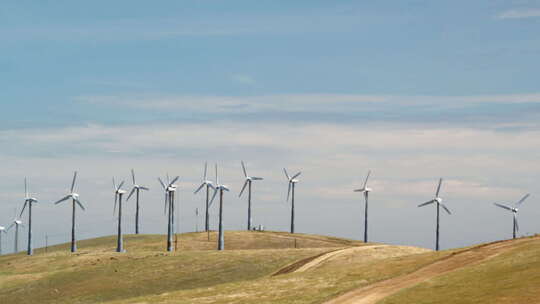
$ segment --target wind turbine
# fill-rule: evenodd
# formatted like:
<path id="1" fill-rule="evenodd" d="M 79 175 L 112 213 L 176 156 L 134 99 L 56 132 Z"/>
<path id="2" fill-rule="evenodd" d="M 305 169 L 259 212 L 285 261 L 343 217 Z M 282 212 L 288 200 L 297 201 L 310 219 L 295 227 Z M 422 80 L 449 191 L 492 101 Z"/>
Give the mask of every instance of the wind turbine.
<path id="1" fill-rule="evenodd" d="M 138 185 L 136 182 L 134 170 L 132 169 L 131 171 L 132 175 L 133 187 L 131 191 L 126 200 L 126 202 L 129 201 L 130 197 L 135 193 L 136 193 L 136 207 L 135 226 L 135 234 L 139 234 L 139 204 L 140 190 L 148 191 L 150 189 L 146 187 Z"/>
<path id="2" fill-rule="evenodd" d="M 257 180 L 263 180 L 263 178 L 259 177 L 254 177 L 248 176 L 245 166 L 243 160 L 241 163 L 243 171 L 245 178 L 245 182 L 240 193 L 239 192 L 239 196 L 240 198 L 247 185 L 248 189 L 248 215 L 247 230 L 250 231 L 252 226 L 251 207 L 251 196 L 252 192 L 251 189 L 252 181 Z"/>
<path id="3" fill-rule="evenodd" d="M 58 204 L 69 199 L 72 199 L 72 223 L 71 246 L 71 252 L 76 252 L 77 248 L 76 246 L 75 231 L 75 217 L 76 205 L 80 205 L 78 206 L 84 211 L 86 210 L 85 209 L 83 205 L 79 199 L 79 194 L 75 193 L 74 191 L 77 175 L 77 171 L 75 171 L 74 174 L 70 190 L 70 193 L 53 204 Z"/>
<path id="4" fill-rule="evenodd" d="M 215 189 L 213 185 L 212 181 L 208 180 L 207 177 L 207 162 L 205 162 L 204 176 L 203 179 L 202 184 L 195 190 L 194 194 L 196 194 L 204 187 L 206 187 L 206 195 L 205 216 L 205 231 L 209 231 L 209 206 L 210 208 L 209 194 L 210 188 Z"/>
<path id="5" fill-rule="evenodd" d="M 529 196 L 531 194 L 527 194 L 515 204 L 515 207 L 510 207 L 506 205 L 495 203 L 493 204 L 501 208 L 511 211 L 513 214 L 513 239 L 517 238 L 516 237 L 516 233 L 519 229 L 517 218 L 518 208 Z"/>
<path id="6" fill-rule="evenodd" d="M 218 167 L 216 163 L 215 167 L 216 175 L 216 184 L 214 193 L 210 203 L 211 204 L 214 200 L 218 192 L 219 192 L 220 196 L 219 217 L 219 229 L 218 246 L 218 250 L 224 250 L 224 240 L 223 219 L 223 191 L 229 191 L 229 188 L 225 185 L 223 185 L 219 183 L 218 172 Z"/>
<path id="7" fill-rule="evenodd" d="M 443 204 L 442 205 L 442 200 L 439 196 L 439 194 L 442 182 L 442 177 L 441 179 L 440 177 L 438 186 L 436 191 L 435 198 L 427 202 L 418 205 L 418 207 L 422 207 L 430 204 L 435 203 L 437 204 L 437 209 L 436 234 L 436 251 L 440 250 L 439 249 L 439 216 L 440 212 L 439 211 L 439 207 L 442 207 L 448 214 L 452 214 L 451 213 L 447 207 Z"/>
<path id="8" fill-rule="evenodd" d="M 288 202 L 290 195 L 291 197 L 291 190 L 292 190 L 291 211 L 291 222 L 290 233 L 294 233 L 294 229 L 295 209 L 295 205 L 294 207 L 295 199 L 295 184 L 299 182 L 298 178 L 297 180 L 296 178 L 301 175 L 301 172 L 299 172 L 293 176 L 291 178 L 289 175 L 286 169 L 285 168 L 283 169 L 288 182 L 288 187 L 287 200 Z"/>
<path id="9" fill-rule="evenodd" d="M 7 234 L 6 228 L 4 226 L 0 226 L 0 255 L 2 255 L 2 234 Z"/>
<path id="10" fill-rule="evenodd" d="M 113 178 L 113 185 L 115 192 L 115 200 L 113 212 L 113 216 L 116 212 L 116 207 L 118 203 L 118 228 L 117 243 L 117 247 L 116 251 L 119 252 L 124 252 L 123 245 L 122 224 L 121 225 L 122 217 L 122 197 L 126 192 L 125 190 L 121 189 L 124 183 L 124 181 L 121 182 L 118 186 L 116 185 L 114 177 Z"/>
<path id="11" fill-rule="evenodd" d="M 28 256 L 33 254 L 32 239 L 32 204 L 38 202 L 36 198 L 30 197 L 28 190 L 27 184 L 27 180 L 25 177 L 25 198 L 23 207 L 19 217 L 21 217 L 27 205 L 28 205 L 28 241 L 27 252 Z"/>
<path id="12" fill-rule="evenodd" d="M 354 190 L 355 192 L 359 192 L 364 194 L 365 202 L 365 209 L 364 230 L 364 242 L 367 243 L 368 241 L 368 198 L 369 194 L 372 190 L 371 188 L 367 187 L 367 183 L 371 173 L 371 171 L 368 171 L 363 187 L 359 189 Z"/>
<path id="13" fill-rule="evenodd" d="M 21 220 L 15 218 L 12 223 L 7 229 L 6 232 L 10 230 L 13 226 L 15 226 L 15 230 L 14 249 L 14 253 L 16 253 L 20 250 L 18 250 L 18 245 L 19 241 L 18 240 L 19 230 L 19 226 L 25 227 L 24 226 Z"/>
<path id="14" fill-rule="evenodd" d="M 172 245 L 173 241 L 174 209 L 174 195 L 178 186 L 174 183 L 179 180 L 179 176 L 177 176 L 170 182 L 167 174 L 167 185 L 159 177 L 158 180 L 163 188 L 165 192 L 165 208 L 164 212 L 167 213 L 167 206 L 168 208 L 168 218 L 167 241 L 167 251 L 173 251 L 173 247 Z"/>

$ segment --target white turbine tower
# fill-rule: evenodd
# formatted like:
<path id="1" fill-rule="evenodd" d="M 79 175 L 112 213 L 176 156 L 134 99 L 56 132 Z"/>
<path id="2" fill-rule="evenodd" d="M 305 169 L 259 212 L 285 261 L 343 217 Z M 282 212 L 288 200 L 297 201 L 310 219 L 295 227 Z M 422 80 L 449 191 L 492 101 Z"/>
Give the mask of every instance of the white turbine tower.
<path id="1" fill-rule="evenodd" d="M 139 204 L 140 192 L 142 190 L 147 191 L 150 189 L 146 187 L 138 185 L 136 182 L 134 170 L 132 169 L 131 171 L 132 175 L 133 187 L 131 191 L 126 200 L 126 203 L 135 192 L 136 196 L 136 205 L 135 226 L 135 234 L 139 234 L 139 228 L 140 208 Z"/>
<path id="2" fill-rule="evenodd" d="M 116 208 L 118 203 L 118 226 L 117 243 L 117 247 L 116 251 L 119 252 L 124 252 L 123 244 L 122 223 L 122 199 L 123 195 L 127 192 L 125 190 L 121 189 L 124 183 L 124 181 L 121 182 L 118 186 L 116 185 L 114 177 L 113 176 L 112 182 L 113 180 L 113 185 L 115 192 L 115 201 L 114 203 L 113 216 L 116 212 Z"/>
<path id="3" fill-rule="evenodd" d="M 173 251 L 173 240 L 174 218 L 174 195 L 177 189 L 177 185 L 174 183 L 179 180 L 179 176 L 177 176 L 170 182 L 167 174 L 167 185 L 159 177 L 158 180 L 163 188 L 165 192 L 165 208 L 164 212 L 167 213 L 168 210 L 168 216 L 167 239 L 167 251 Z"/>
<path id="4" fill-rule="evenodd" d="M 36 198 L 34 198 L 29 195 L 27 183 L 27 179 L 25 177 L 25 198 L 23 207 L 19 216 L 20 218 L 25 210 L 26 206 L 28 206 L 28 235 L 27 254 L 29 255 L 33 255 L 32 236 L 32 204 L 36 203 L 38 202 Z"/>
<path id="5" fill-rule="evenodd" d="M 69 194 L 54 203 L 54 204 L 58 204 L 69 199 L 72 199 L 72 222 L 71 245 L 71 252 L 76 252 L 77 248 L 76 246 L 75 229 L 75 217 L 76 205 L 80 205 L 78 206 L 84 211 L 86 210 L 85 209 L 83 205 L 79 199 L 79 194 L 75 193 L 74 191 L 77 175 L 77 171 L 75 171 L 74 174 Z"/>
<path id="6" fill-rule="evenodd" d="M 248 189 L 248 214 L 247 229 L 249 232 L 252 228 L 251 204 L 252 191 L 251 187 L 252 185 L 252 181 L 257 180 L 263 180 L 263 178 L 261 177 L 252 177 L 248 175 L 243 160 L 241 163 L 243 171 L 245 178 L 245 182 L 239 194 L 239 197 L 241 197 L 247 185 Z"/>
<path id="7" fill-rule="evenodd" d="M 214 193 L 210 203 L 211 204 L 214 200 L 218 192 L 219 192 L 220 197 L 219 214 L 219 229 L 218 246 L 217 250 L 224 250 L 224 240 L 223 219 L 223 191 L 229 191 L 229 188 L 225 185 L 220 184 L 219 182 L 218 171 L 218 167 L 216 163 L 215 167 L 216 175 L 216 184 Z"/>
<path id="8" fill-rule="evenodd" d="M 209 194 L 210 188 L 215 189 L 213 185 L 212 181 L 208 180 L 207 177 L 207 162 L 205 162 L 204 176 L 201 184 L 194 192 L 194 194 L 196 194 L 204 187 L 206 187 L 206 195 L 205 216 L 205 230 L 206 232 L 210 230 L 209 223 L 209 209 L 210 205 Z"/>
<path id="9" fill-rule="evenodd" d="M 443 204 L 442 203 L 442 198 L 439 197 L 439 193 L 441 188 L 442 180 L 440 177 L 438 186 L 436 191 L 435 198 L 427 202 L 418 205 L 418 207 L 422 207 L 430 204 L 435 203 L 437 204 L 436 223 L 436 251 L 440 250 L 439 249 L 439 215 L 440 213 L 439 210 L 441 206 L 448 214 L 452 214 L 451 213 L 447 207 Z"/>
<path id="10" fill-rule="evenodd" d="M 514 207 L 510 207 L 506 205 L 495 203 L 493 204 L 501 208 L 511 211 L 513 214 L 513 239 L 517 238 L 516 237 L 516 234 L 519 229 L 517 218 L 518 208 L 529 196 L 531 194 L 526 194 L 525 196 L 516 203 Z"/>
<path id="11" fill-rule="evenodd" d="M 3 244 L 2 241 L 2 234 L 7 234 L 6 228 L 4 226 L 0 226 L 0 255 L 2 255 L 3 254 L 2 247 L 3 249 L 2 244 Z"/>
<path id="12" fill-rule="evenodd" d="M 295 208 L 295 185 L 300 181 L 296 178 L 301 175 L 301 171 L 291 177 L 289 175 L 286 169 L 284 168 L 283 170 L 288 181 L 288 185 L 287 200 L 288 202 L 292 190 L 291 211 L 291 220 L 290 233 L 294 233 Z"/>
<path id="13" fill-rule="evenodd" d="M 364 229 L 364 242 L 367 243 L 368 241 L 368 198 L 369 194 L 372 190 L 371 188 L 367 187 L 367 183 L 371 173 L 371 171 L 368 171 L 363 187 L 359 189 L 354 190 L 355 192 L 359 192 L 364 194 L 365 202 L 365 208 Z"/>
<path id="14" fill-rule="evenodd" d="M 23 222 L 20 220 L 16 218 L 15 218 L 12 223 L 7 229 L 6 231 L 8 231 L 13 227 L 15 227 L 14 249 L 14 253 L 16 253 L 19 251 L 18 248 L 19 241 L 18 240 L 19 230 L 19 226 L 24 227 Z"/>

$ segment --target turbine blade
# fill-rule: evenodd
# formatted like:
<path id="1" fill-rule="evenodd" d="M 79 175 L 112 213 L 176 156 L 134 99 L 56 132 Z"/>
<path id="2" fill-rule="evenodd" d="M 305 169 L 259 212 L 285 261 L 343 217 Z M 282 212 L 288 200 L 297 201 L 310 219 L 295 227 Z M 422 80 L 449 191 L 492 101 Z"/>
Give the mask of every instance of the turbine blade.
<path id="1" fill-rule="evenodd" d="M 136 190 L 136 189 L 137 188 L 133 187 L 126 200 L 126 202 L 129 201 L 130 197 L 133 195 Z"/>
<path id="2" fill-rule="evenodd" d="M 164 183 L 161 179 L 161 178 L 158 177 L 158 180 L 162 186 L 165 191 L 167 188 Z"/>
<path id="3" fill-rule="evenodd" d="M 362 192 L 360 193 L 365 192 L 365 188 L 360 188 L 362 189 L 357 189 L 353 191 L 356 192 Z"/>
<path id="4" fill-rule="evenodd" d="M 494 204 L 494 205 L 507 210 L 512 211 L 514 210 L 512 208 L 501 204 L 495 203 Z"/>
<path id="5" fill-rule="evenodd" d="M 149 188 L 143 186 L 139 186 L 139 189 L 147 191 L 149 191 Z"/>
<path id="6" fill-rule="evenodd" d="M 435 202 L 435 200 L 430 200 L 430 201 L 423 203 L 419 205 L 418 206 L 418 207 L 422 207 L 430 204 Z"/>
<path id="7" fill-rule="evenodd" d="M 239 197 L 241 197 L 241 196 L 249 182 L 249 181 L 250 180 L 246 179 L 244 184 L 239 194 Z"/>
<path id="8" fill-rule="evenodd" d="M 215 166 L 216 180 L 216 185 L 219 185 L 218 170 L 218 166 L 216 162 Z"/>
<path id="9" fill-rule="evenodd" d="M 179 177 L 180 176 L 176 176 L 170 183 L 169 185 L 173 185 L 174 183 L 178 181 Z"/>
<path id="10" fill-rule="evenodd" d="M 12 223 L 6 230 L 7 231 L 9 231 L 15 224 L 16 223 Z"/>
<path id="11" fill-rule="evenodd" d="M 251 177 L 252 180 L 264 180 L 264 178 L 260 177 Z"/>
<path id="12" fill-rule="evenodd" d="M 75 171 L 74 174 L 71 187 L 71 193 L 73 193 L 76 181 L 77 175 L 77 171 Z"/>
<path id="13" fill-rule="evenodd" d="M 221 188 L 226 191 L 229 192 L 230 190 L 227 186 L 223 185 L 222 184 Z"/>
<path id="14" fill-rule="evenodd" d="M 287 200 L 286 200 L 288 203 L 289 199 L 289 198 L 291 190 L 291 182 L 290 181 L 288 185 Z"/>
<path id="15" fill-rule="evenodd" d="M 25 198 L 28 198 L 29 197 L 27 187 L 27 181 L 26 176 L 24 180 L 25 192 Z"/>
<path id="16" fill-rule="evenodd" d="M 118 196 L 116 192 L 115 194 L 115 198 L 113 212 L 113 216 L 115 215 L 116 211 Z"/>
<path id="17" fill-rule="evenodd" d="M 516 203 L 516 207 L 520 206 L 529 196 L 531 194 L 526 194 L 521 200 Z"/>
<path id="18" fill-rule="evenodd" d="M 216 188 L 215 187 L 214 193 L 209 203 L 209 207 L 211 206 L 219 190 Z"/>
<path id="19" fill-rule="evenodd" d="M 287 170 L 284 168 L 283 167 L 284 173 L 285 175 L 288 180 L 290 180 L 291 179 L 289 175 L 288 174 Z"/>
<path id="20" fill-rule="evenodd" d="M 442 203 L 440 204 L 443 209 L 450 215 L 451 215 L 451 213 L 449 209 L 443 204 Z"/>
<path id="21" fill-rule="evenodd" d="M 70 198 L 72 196 L 68 195 L 59 200 L 54 203 L 55 204 L 59 204 L 59 203 L 64 201 Z"/>
<path id="22" fill-rule="evenodd" d="M 194 192 L 194 194 L 197 194 L 205 185 L 204 181 Z"/>
<path id="23" fill-rule="evenodd" d="M 369 170 L 364 183 L 364 187 L 363 188 L 365 189 L 367 185 L 367 183 L 371 173 L 371 170 Z"/>
<path id="24" fill-rule="evenodd" d="M 244 175 L 246 178 L 248 177 L 245 166 L 243 161 L 241 161 L 241 163 Z"/>
<path id="25" fill-rule="evenodd" d="M 126 181 L 122 181 L 118 186 L 118 190 L 121 189 L 125 182 Z"/>
<path id="26" fill-rule="evenodd" d="M 436 197 L 440 196 L 439 195 L 439 194 L 441 187 L 442 182 L 442 178 L 440 178 L 439 181 L 437 189 L 435 196 Z"/>
<path id="27" fill-rule="evenodd" d="M 28 202 L 27 200 L 26 200 L 20 213 L 19 217 L 21 217 L 25 209 Z"/>
<path id="28" fill-rule="evenodd" d="M 301 172 L 298 172 L 298 173 L 294 175 L 291 179 L 294 179 L 301 175 Z"/>
<path id="29" fill-rule="evenodd" d="M 207 162 L 205 162 L 204 176 L 203 181 L 206 181 L 207 179 Z"/>
<path id="30" fill-rule="evenodd" d="M 114 189 L 116 191 L 118 190 L 118 186 L 117 188 L 115 181 L 115 178 L 113 176 L 112 180 Z"/>
<path id="31" fill-rule="evenodd" d="M 215 190 L 216 190 L 216 188 L 213 184 L 209 183 L 207 185 L 211 188 Z"/>
<path id="32" fill-rule="evenodd" d="M 131 169 L 132 179 L 134 186 L 136 183 L 135 178 L 135 174 L 133 169 Z"/>
<path id="33" fill-rule="evenodd" d="M 164 209 L 164 213 L 165 215 L 167 211 L 168 197 L 168 192 L 165 193 Z"/>
<path id="34" fill-rule="evenodd" d="M 77 199 L 76 201 L 75 199 L 76 202 L 80 207 L 83 211 L 87 211 L 86 210 L 82 203 Z"/>

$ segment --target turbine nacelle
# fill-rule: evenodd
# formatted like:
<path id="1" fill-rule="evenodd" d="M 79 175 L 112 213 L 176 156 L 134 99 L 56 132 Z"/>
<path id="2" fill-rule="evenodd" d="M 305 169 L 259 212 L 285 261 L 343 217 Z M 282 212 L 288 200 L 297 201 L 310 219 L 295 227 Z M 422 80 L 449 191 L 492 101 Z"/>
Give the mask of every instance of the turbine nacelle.
<path id="1" fill-rule="evenodd" d="M 436 202 L 440 204 L 442 203 L 442 198 L 438 197 L 437 197 L 433 200 Z"/>

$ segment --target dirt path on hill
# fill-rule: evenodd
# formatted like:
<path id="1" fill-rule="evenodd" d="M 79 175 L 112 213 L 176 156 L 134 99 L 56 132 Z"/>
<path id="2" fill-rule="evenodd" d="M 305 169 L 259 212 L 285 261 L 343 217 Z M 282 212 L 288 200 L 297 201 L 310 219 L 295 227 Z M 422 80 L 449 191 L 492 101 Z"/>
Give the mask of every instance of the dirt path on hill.
<path id="1" fill-rule="evenodd" d="M 350 247 L 338 249 L 326 252 L 298 261 L 279 270 L 273 275 L 278 275 L 296 272 L 304 272 L 316 268 L 329 261 L 339 258 L 344 255 L 348 255 L 365 254 L 367 257 L 375 259 L 379 257 L 390 257 L 389 252 L 378 252 L 388 248 L 394 248 L 393 256 L 399 256 L 425 252 L 430 250 L 420 248 L 405 246 L 379 245 L 370 245 Z"/>
<path id="2" fill-rule="evenodd" d="M 421 268 L 415 272 L 379 282 L 353 290 L 327 302 L 324 304 L 374 304 L 386 297 L 391 295 L 405 288 L 408 288 L 425 281 L 446 273 L 487 260 L 515 247 L 516 244 L 532 240 L 528 238 L 510 241 L 500 241 L 482 245 L 456 252 L 452 254 Z"/>

